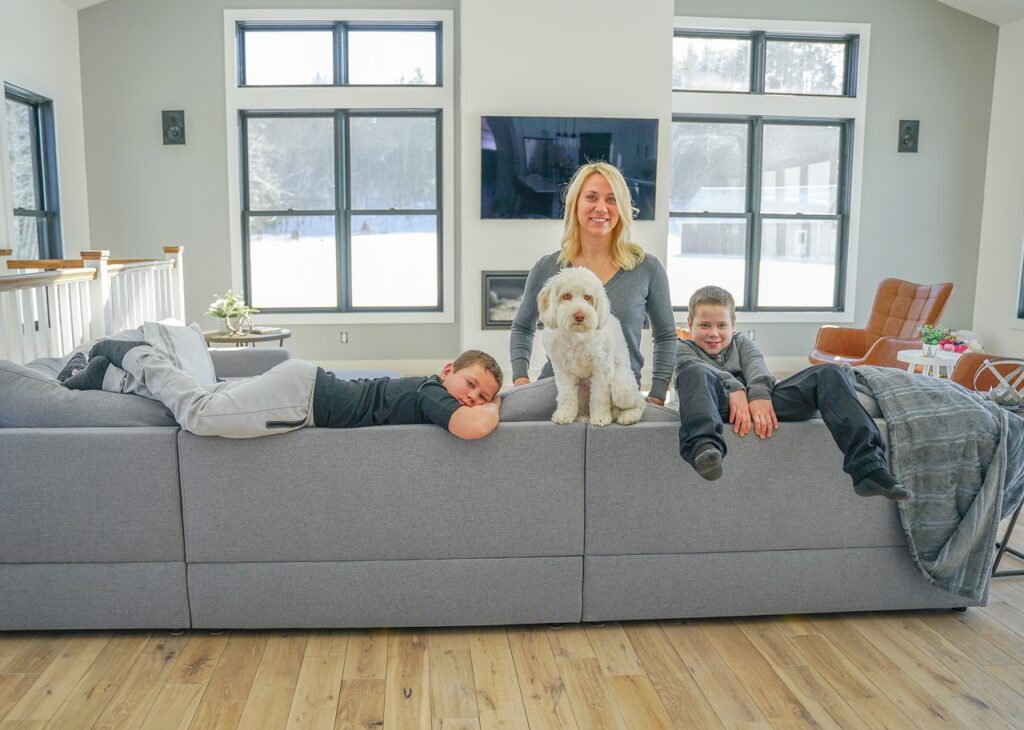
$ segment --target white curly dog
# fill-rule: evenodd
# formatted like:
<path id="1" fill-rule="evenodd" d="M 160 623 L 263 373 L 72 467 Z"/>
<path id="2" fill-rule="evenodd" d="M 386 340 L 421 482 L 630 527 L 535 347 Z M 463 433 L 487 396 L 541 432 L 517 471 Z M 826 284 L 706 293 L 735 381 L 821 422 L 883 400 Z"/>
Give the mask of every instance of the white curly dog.
<path id="1" fill-rule="evenodd" d="M 596 275 L 586 268 L 567 268 L 547 281 L 538 296 L 538 306 L 543 324 L 542 341 L 552 364 L 557 391 L 557 407 L 552 418 L 554 422 L 564 424 L 577 420 L 586 421 L 595 426 L 606 426 L 614 420 L 621 425 L 635 424 L 643 415 L 645 403 L 630 365 L 628 350 L 618 319 L 612 315 L 605 289 Z"/>

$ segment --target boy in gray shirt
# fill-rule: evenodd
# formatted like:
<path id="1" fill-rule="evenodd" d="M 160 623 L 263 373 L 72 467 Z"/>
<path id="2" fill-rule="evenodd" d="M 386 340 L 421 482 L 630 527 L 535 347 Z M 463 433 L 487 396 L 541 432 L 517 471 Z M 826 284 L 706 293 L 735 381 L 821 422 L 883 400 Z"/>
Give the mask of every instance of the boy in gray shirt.
<path id="1" fill-rule="evenodd" d="M 741 438 L 753 427 L 758 438 L 769 438 L 782 421 L 809 420 L 817 410 L 844 456 L 844 471 L 852 477 L 856 494 L 863 496 L 881 495 L 898 502 L 912 497 L 911 491 L 894 480 L 887 468 L 884 442 L 878 428 L 862 406 L 850 381 L 838 366 L 830 364 L 812 366 L 779 383 L 772 376 L 758 347 L 744 335 L 735 333 L 735 304 L 732 295 L 721 287 L 709 286 L 698 289 L 690 299 L 688 321 L 693 339 L 679 342 L 675 381 L 680 403 L 680 455 L 706 480 L 721 478 L 726 447 L 722 435 L 726 417 Z"/>

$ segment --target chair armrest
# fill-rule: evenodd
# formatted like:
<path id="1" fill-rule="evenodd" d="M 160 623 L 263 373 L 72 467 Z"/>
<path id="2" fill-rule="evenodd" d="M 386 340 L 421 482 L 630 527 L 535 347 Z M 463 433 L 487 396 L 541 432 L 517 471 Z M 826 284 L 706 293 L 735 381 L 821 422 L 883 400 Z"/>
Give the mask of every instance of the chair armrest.
<path id="1" fill-rule="evenodd" d="M 867 349 L 866 342 L 866 331 L 862 329 L 841 327 L 827 325 L 819 328 L 814 348 L 815 351 L 848 357 L 862 357 Z"/>
<path id="2" fill-rule="evenodd" d="M 900 363 L 897 359 L 897 353 L 901 350 L 913 349 L 920 350 L 922 344 L 920 338 L 906 338 L 880 337 L 866 352 L 860 364 L 902 368 L 907 368 L 906 363 Z"/>
<path id="3" fill-rule="evenodd" d="M 281 347 L 249 348 L 241 348 L 210 348 L 209 350 L 215 369 L 218 378 L 227 378 L 250 377 L 263 373 L 291 358 L 290 349 Z"/>

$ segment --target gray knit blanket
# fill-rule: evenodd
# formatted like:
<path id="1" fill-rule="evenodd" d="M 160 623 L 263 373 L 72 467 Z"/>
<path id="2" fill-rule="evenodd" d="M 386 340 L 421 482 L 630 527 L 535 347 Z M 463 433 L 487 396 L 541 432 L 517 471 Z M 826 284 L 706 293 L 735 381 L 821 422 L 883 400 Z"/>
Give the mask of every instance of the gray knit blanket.
<path id="1" fill-rule="evenodd" d="M 887 425 L 892 469 L 899 480 L 914 491 L 914 498 L 897 504 L 913 561 L 930 582 L 954 594 L 980 600 L 985 593 L 990 578 L 999 521 L 1014 511 L 1024 495 L 1024 421 L 986 398 L 949 381 L 892 368 L 861 366 L 851 369 L 856 387 L 875 397 Z"/>

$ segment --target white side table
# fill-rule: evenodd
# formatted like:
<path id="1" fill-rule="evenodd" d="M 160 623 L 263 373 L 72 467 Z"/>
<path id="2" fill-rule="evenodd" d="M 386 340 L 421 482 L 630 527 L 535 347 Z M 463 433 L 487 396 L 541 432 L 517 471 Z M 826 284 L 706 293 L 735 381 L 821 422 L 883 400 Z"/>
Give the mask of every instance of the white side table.
<path id="1" fill-rule="evenodd" d="M 925 356 L 922 349 L 915 350 L 902 350 L 897 353 L 897 360 L 908 364 L 907 371 L 913 373 L 920 366 L 922 374 L 937 377 L 950 377 L 954 366 L 962 354 L 940 350 L 933 356 Z"/>

